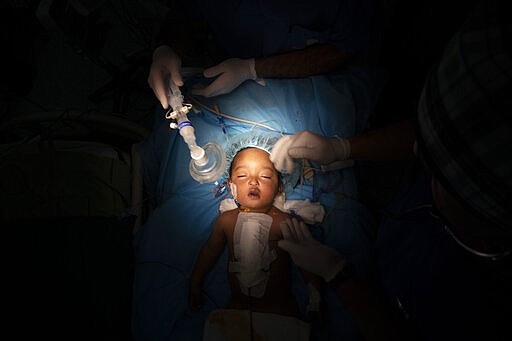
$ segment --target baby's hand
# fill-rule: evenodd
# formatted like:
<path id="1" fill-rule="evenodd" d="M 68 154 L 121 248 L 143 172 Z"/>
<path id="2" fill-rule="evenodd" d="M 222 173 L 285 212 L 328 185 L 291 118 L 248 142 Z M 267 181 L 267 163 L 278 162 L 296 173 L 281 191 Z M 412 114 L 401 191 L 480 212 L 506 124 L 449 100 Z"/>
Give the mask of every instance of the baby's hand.
<path id="1" fill-rule="evenodd" d="M 203 304 L 203 300 L 201 288 L 201 284 L 197 283 L 189 282 L 189 293 L 188 304 L 190 309 L 194 311 L 195 311 L 199 310 L 202 306 Z"/>
<path id="2" fill-rule="evenodd" d="M 313 325 L 314 328 L 321 328 L 325 327 L 328 321 L 328 313 L 324 303 L 322 303 L 324 302 L 320 303 L 320 310 L 316 311 L 308 311 L 307 315 L 308 317 L 309 322 Z"/>

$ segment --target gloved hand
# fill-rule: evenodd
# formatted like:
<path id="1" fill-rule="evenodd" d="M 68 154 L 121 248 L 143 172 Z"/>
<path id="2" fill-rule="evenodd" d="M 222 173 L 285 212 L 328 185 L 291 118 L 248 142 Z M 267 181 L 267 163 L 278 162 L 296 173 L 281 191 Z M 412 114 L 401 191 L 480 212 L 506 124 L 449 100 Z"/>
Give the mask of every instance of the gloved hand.
<path id="1" fill-rule="evenodd" d="M 321 165 L 322 170 L 326 171 L 345 168 L 353 165 L 353 160 L 347 160 L 350 155 L 350 144 L 348 140 L 341 138 L 328 138 L 305 130 L 296 134 L 284 136 L 278 140 L 272 149 L 270 159 L 274 164 L 277 170 L 286 173 L 292 173 L 294 168 L 294 163 L 293 159 L 307 159 L 315 162 Z"/>
<path id="2" fill-rule="evenodd" d="M 208 86 L 201 89 L 193 89 L 191 93 L 208 97 L 229 93 L 236 88 L 246 80 L 254 80 L 261 85 L 265 85 L 264 80 L 262 79 L 258 79 L 255 69 L 255 62 L 254 58 L 248 59 L 231 58 L 222 62 L 219 64 L 210 68 L 206 69 L 203 73 L 206 78 L 210 78 L 218 76 L 219 77 Z"/>
<path id="3" fill-rule="evenodd" d="M 338 252 L 314 239 L 307 227 L 303 222 L 299 222 L 295 217 L 291 219 L 287 219 L 281 223 L 280 227 L 283 235 L 283 240 L 278 241 L 278 246 L 289 253 L 296 265 L 308 271 L 323 277 L 326 282 L 332 280 L 339 271 L 344 267 L 347 262 Z"/>
<path id="4" fill-rule="evenodd" d="M 178 86 L 183 86 L 183 82 L 180 71 L 181 65 L 181 58 L 168 46 L 163 45 L 155 49 L 148 79 L 148 84 L 152 89 L 164 109 L 167 109 L 169 105 L 168 100 L 169 88 L 169 84 L 166 84 L 167 80 L 173 82 Z"/>

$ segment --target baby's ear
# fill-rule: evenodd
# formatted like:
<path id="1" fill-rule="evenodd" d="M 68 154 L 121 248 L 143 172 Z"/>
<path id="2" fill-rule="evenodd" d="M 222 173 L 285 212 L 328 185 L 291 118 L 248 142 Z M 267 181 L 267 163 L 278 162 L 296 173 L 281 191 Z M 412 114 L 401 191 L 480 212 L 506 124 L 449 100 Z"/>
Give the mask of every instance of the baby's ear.
<path id="1" fill-rule="evenodd" d="M 277 175 L 278 173 L 278 190 L 277 188 L 278 192 L 276 193 L 281 194 L 283 191 L 283 178 L 282 174 L 278 172 Z"/>
<path id="2" fill-rule="evenodd" d="M 236 185 L 229 180 L 228 179 L 227 185 L 228 183 L 228 187 L 230 191 L 230 193 L 235 200 L 236 200 Z"/>
<path id="3" fill-rule="evenodd" d="M 279 192 L 275 197 L 273 202 L 273 206 L 284 212 L 286 212 L 286 210 L 284 206 L 285 202 L 285 193 L 283 192 Z"/>

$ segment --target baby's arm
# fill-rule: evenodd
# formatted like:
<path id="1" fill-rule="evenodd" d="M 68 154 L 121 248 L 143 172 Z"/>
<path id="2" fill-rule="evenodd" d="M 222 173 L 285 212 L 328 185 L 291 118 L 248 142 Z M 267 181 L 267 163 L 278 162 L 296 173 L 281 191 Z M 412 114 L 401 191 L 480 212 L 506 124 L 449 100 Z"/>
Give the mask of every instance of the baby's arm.
<path id="1" fill-rule="evenodd" d="M 200 250 L 193 270 L 189 280 L 189 307 L 194 310 L 196 310 L 200 308 L 202 304 L 202 295 L 201 290 L 202 282 L 204 278 L 212 268 L 223 251 L 226 243 L 226 237 L 224 231 L 223 220 L 221 215 L 215 222 L 211 234 Z"/>

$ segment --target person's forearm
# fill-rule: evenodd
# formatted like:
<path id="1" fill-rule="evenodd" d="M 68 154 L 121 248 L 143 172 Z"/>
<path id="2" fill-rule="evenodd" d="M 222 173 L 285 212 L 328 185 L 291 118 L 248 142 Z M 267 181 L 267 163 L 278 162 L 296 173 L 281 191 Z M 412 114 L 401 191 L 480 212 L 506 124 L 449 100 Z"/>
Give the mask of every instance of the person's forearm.
<path id="1" fill-rule="evenodd" d="M 405 322 L 393 317 L 388 308 L 383 302 L 383 299 L 378 296 L 374 290 L 368 286 L 357 276 L 346 280 L 335 287 L 330 286 L 355 322 L 359 330 L 366 340 L 408 340 L 410 336 Z"/>
<path id="2" fill-rule="evenodd" d="M 382 160 L 399 160 L 404 159 L 412 155 L 415 138 L 415 131 L 413 121 L 405 121 L 397 123 L 349 138 L 351 152 L 349 158 L 356 160 L 371 160 L 375 161 Z"/>
<path id="3" fill-rule="evenodd" d="M 201 283 L 204 278 L 208 272 L 212 269 L 223 250 L 223 248 L 214 248 L 204 245 L 201 249 L 196 261 L 194 268 L 190 277 L 190 282 Z"/>
<path id="4" fill-rule="evenodd" d="M 296 78 L 328 73 L 338 68 L 349 59 L 349 55 L 332 45 L 326 44 L 315 44 L 300 50 L 296 50 L 255 60 L 255 69 L 259 78 Z"/>

